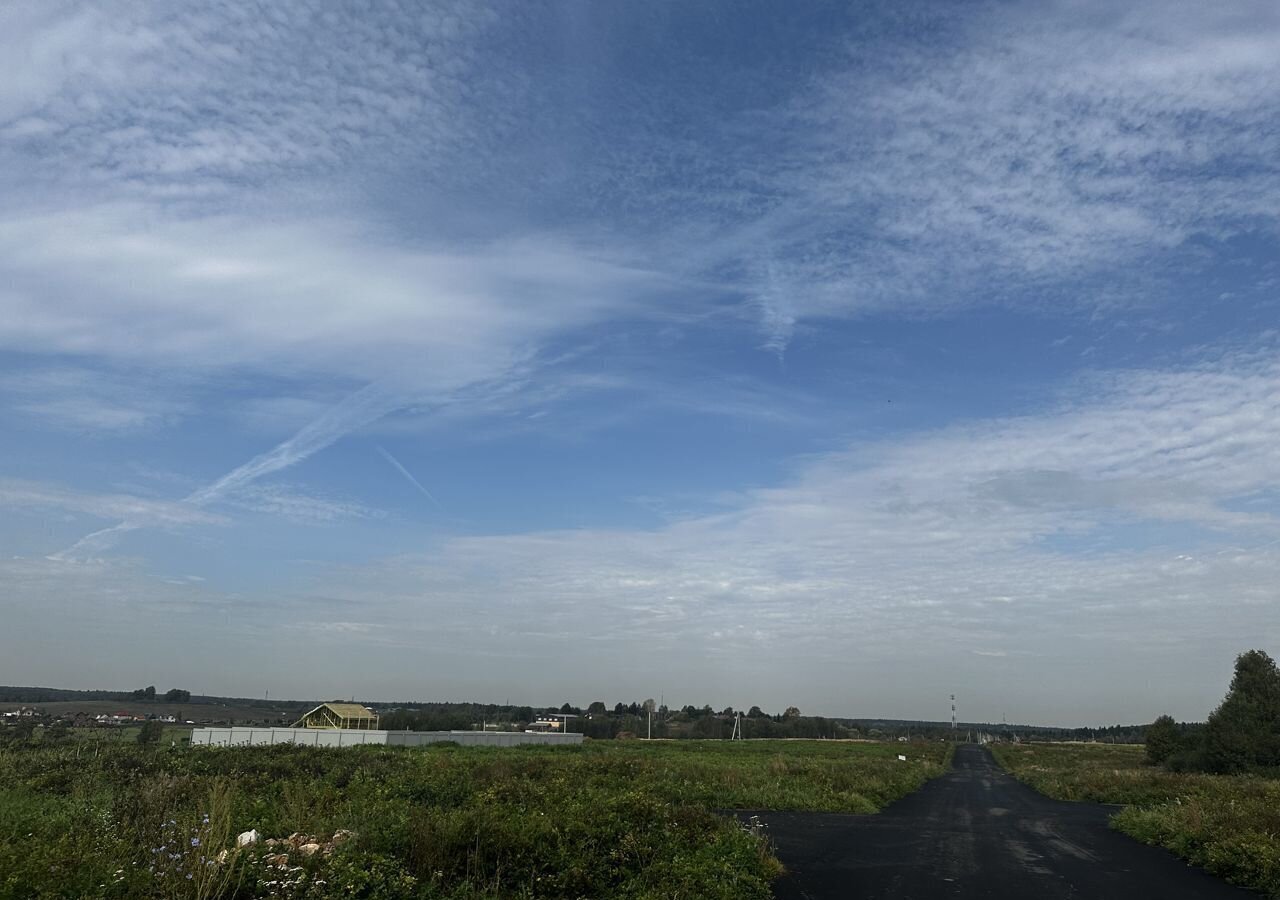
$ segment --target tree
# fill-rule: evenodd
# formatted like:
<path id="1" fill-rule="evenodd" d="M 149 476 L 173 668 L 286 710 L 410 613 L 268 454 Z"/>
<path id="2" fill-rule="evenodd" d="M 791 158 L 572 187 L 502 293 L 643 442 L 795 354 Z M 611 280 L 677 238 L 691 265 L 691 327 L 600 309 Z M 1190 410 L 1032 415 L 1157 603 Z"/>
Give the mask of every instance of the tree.
<path id="1" fill-rule="evenodd" d="M 753 705 L 750 708 L 747 714 L 748 718 L 756 719 L 758 718 L 762 718 L 766 715 L 759 706 Z"/>
<path id="2" fill-rule="evenodd" d="M 163 723 L 159 720 L 151 719 L 144 722 L 137 736 L 137 742 L 141 744 L 156 743 L 160 738 L 164 729 Z"/>
<path id="3" fill-rule="evenodd" d="M 1280 673 L 1273 659 L 1261 650 L 1250 650 L 1237 657 L 1234 675 L 1228 692 L 1221 705 L 1209 716 L 1204 733 L 1205 765 L 1213 771 L 1227 773 L 1241 771 L 1253 766 L 1280 766 Z"/>
<path id="4" fill-rule="evenodd" d="M 645 700 L 642 706 L 643 710 L 647 713 L 653 713 L 656 709 L 656 702 L 651 698 Z"/>
<path id="5" fill-rule="evenodd" d="M 606 714 L 607 710 L 604 701 L 594 701 L 588 705 L 587 714 Z"/>
<path id="6" fill-rule="evenodd" d="M 794 706 L 786 707 L 784 714 L 784 718 L 797 718 L 801 716 L 800 709 Z"/>
<path id="7" fill-rule="evenodd" d="M 1145 729 L 1145 737 L 1146 757 L 1151 764 L 1163 764 L 1178 750 L 1180 742 L 1180 735 L 1174 719 L 1168 715 L 1162 715 Z"/>
<path id="8" fill-rule="evenodd" d="M 164 699 L 169 702 L 186 703 L 190 701 L 190 691 L 175 688 L 165 692 Z"/>

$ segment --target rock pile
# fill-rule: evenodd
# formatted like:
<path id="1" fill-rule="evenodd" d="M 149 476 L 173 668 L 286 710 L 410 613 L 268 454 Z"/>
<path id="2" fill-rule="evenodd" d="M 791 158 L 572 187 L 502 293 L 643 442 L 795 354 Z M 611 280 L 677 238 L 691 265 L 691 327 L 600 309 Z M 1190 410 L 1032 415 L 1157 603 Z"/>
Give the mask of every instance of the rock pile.
<path id="1" fill-rule="evenodd" d="M 283 839 L 267 838 L 263 845 L 276 852 L 263 858 L 266 863 L 283 868 L 288 866 L 291 852 L 306 857 L 311 857 L 316 855 L 329 856 L 338 848 L 356 836 L 354 832 L 344 829 L 339 829 L 327 840 L 306 833 L 296 832 Z"/>
<path id="2" fill-rule="evenodd" d="M 270 838 L 263 840 L 260 833 L 255 830 L 244 832 L 237 836 L 236 842 L 237 850 L 255 845 L 261 844 L 270 851 L 262 859 L 268 865 L 283 869 L 290 867 L 290 854 L 295 853 L 304 857 L 311 857 L 318 854 L 324 857 L 331 855 L 334 851 L 355 837 L 355 832 L 345 829 L 338 829 L 326 840 L 320 837 L 297 831 L 282 839 Z M 232 854 L 224 849 L 217 858 L 218 863 L 226 863 Z"/>

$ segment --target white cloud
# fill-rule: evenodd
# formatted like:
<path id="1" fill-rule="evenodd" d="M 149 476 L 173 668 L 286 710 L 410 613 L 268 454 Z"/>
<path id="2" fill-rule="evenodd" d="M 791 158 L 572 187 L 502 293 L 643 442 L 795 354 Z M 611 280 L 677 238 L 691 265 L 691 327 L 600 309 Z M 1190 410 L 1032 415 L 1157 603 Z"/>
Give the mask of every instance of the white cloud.
<path id="1" fill-rule="evenodd" d="M 1274 610 L 1280 559 L 1274 485 L 1280 481 L 1280 365 L 1264 353 L 1223 356 L 1176 371 L 1120 372 L 1080 379 L 1073 400 L 1018 418 L 992 419 L 807 459 L 783 485 L 744 493 L 720 514 L 689 516 L 652 530 L 588 530 L 439 538 L 429 549 L 368 564 L 327 566 L 216 630 L 216 644 L 313 620 L 316 639 L 340 639 L 349 667 L 330 675 L 357 683 L 397 684 L 396 668 L 410 663 L 435 685 L 477 685 L 495 697 L 512 685 L 515 661 L 537 667 L 539 691 L 576 698 L 590 669 L 594 693 L 643 693 L 655 682 L 680 701 L 700 702 L 689 686 L 718 703 L 803 704 L 832 713 L 929 715 L 932 696 L 961 691 L 971 716 L 1074 723 L 1144 720 L 1168 709 L 1180 717 L 1202 716 L 1222 694 L 1234 652 L 1280 641 Z M 21 562 L 20 601 L 82 589 L 84 603 L 146 575 L 95 560 L 87 566 L 114 574 L 88 588 L 79 569 L 56 562 Z M 166 600 L 169 583 L 139 587 L 139 596 L 193 610 L 245 598 Z M 58 504 L 61 495 L 20 485 L 6 485 L 8 502 Z M 128 515 L 116 498 L 64 501 L 103 515 Z M 454 670 L 478 659 L 499 660 L 479 682 Z M 277 677 L 288 681 L 286 652 Z"/>
<path id="2" fill-rule="evenodd" d="M 142 5 L 9 4 L 0 13 L 0 178 L 0 350 L 61 360 L 3 381 L 8 408 L 75 431 L 134 433 L 212 412 L 189 384 L 278 385 L 285 398 L 247 397 L 241 417 L 294 435 L 178 503 L 14 481 L 0 485 L 6 506 L 120 520 L 84 543 L 91 550 L 142 524 L 184 527 L 221 523 L 206 501 L 313 522 L 373 515 L 353 502 L 259 482 L 402 407 L 445 428 L 478 413 L 496 421 L 524 403 L 552 424 L 574 393 L 604 390 L 698 413 L 737 410 L 783 426 L 826 413 L 744 377 L 684 378 L 668 350 L 637 361 L 612 347 L 549 364 L 579 339 L 648 318 L 709 334 L 733 317 L 750 318 L 779 357 L 812 320 L 890 311 L 938 312 L 994 303 L 1091 310 L 1165 302 L 1147 271 L 1195 235 L 1212 242 L 1251 230 L 1273 240 L 1280 199 L 1280 25 L 1270 4 L 1221 9 L 1189 4 L 933 7 L 922 30 L 815 56 L 787 99 L 748 104 L 660 80 L 584 86 L 485 43 L 527 24 L 463 6 L 342 15 L 319 1 L 252 10 L 216 3 L 183 13 Z M 1186 653 L 1191 634 L 1206 655 L 1275 635 L 1269 589 L 1280 572 L 1273 505 L 1280 373 L 1268 355 L 1220 359 L 1177 372 L 1124 372 L 1073 385 L 1077 401 L 1025 417 L 988 420 L 808 459 L 784 485 L 737 495 L 716 515 L 677 515 L 660 530 L 454 537 L 425 552 L 323 576 L 343 612 L 330 631 L 357 647 L 363 636 L 448 653 L 497 654 L 546 661 L 551 686 L 581 684 L 569 647 L 630 647 L 636 669 L 757 684 L 778 694 L 832 681 L 821 670 L 873 678 L 897 660 L 926 671 L 1014 663 L 1025 649 L 1055 678 L 1072 676 L 1068 655 Z M 16 561 L 5 572 L 29 608 L 141 596 L 184 608 L 180 584 L 158 587 L 137 567 Z M 1145 547 L 1105 539 L 1131 525 L 1157 526 Z M 1174 671 L 1171 654 L 1163 672 L 1186 685 L 1208 662 Z M 1063 551 L 1062 542 L 1095 539 L 1112 551 Z M 619 402 L 580 431 L 631 411 Z M 715 636 L 692 651 L 689 635 Z"/>
<path id="3" fill-rule="evenodd" d="M 485 129 L 502 120 L 476 115 L 474 99 L 489 92 L 518 94 L 519 82 L 503 79 L 503 69 L 482 65 L 476 47 L 496 17 L 465 5 L 434 4 L 430 9 L 339 10 L 328 4 L 307 1 L 253 11 L 233 3 L 212 2 L 196 13 L 121 3 L 87 8 L 63 2 L 0 10 L 0 56 L 13 62 L 0 90 L 0 133 L 25 144 L 40 170 L 102 186 L 121 182 L 159 197 L 204 197 L 225 193 L 236 180 L 256 180 L 286 172 L 331 170 L 381 151 L 401 154 L 411 149 L 443 165 L 467 143 L 475 150 Z"/>
<path id="4" fill-rule="evenodd" d="M 561 243 L 521 242 L 463 252 L 401 249 L 371 242 L 348 226 L 321 222 L 270 225 L 234 218 L 175 221 L 150 209 L 130 205 L 45 214 L 17 214 L 0 218 L 0 263 L 8 287 L 0 295 L 0 343 L 30 351 L 83 354 L 169 367 L 247 366 L 361 379 L 390 379 L 421 389 L 443 392 L 499 376 L 525 357 L 539 340 L 638 309 L 640 299 L 656 294 L 662 283 L 649 274 Z"/>
<path id="5" fill-rule="evenodd" d="M 139 375 L 74 367 L 37 369 L 0 375 L 0 392 L 7 396 L 10 408 L 63 429 L 86 433 L 128 433 L 170 424 L 185 414 L 189 408 L 182 396 L 182 385 L 169 384 L 157 386 L 153 380 Z"/>
<path id="6" fill-rule="evenodd" d="M 783 136 L 785 151 L 769 143 L 769 163 L 738 150 L 725 174 L 730 184 L 702 201 L 732 203 L 743 193 L 754 195 L 762 212 L 706 227 L 696 220 L 680 238 L 688 264 L 721 271 L 737 267 L 771 349 L 787 337 L 779 328 L 779 309 L 786 308 L 786 320 L 857 316 L 884 310 L 924 313 L 995 303 L 1075 311 L 1162 304 L 1162 274 L 1176 268 L 1170 252 L 1197 235 L 1212 240 L 1261 231 L 1276 239 L 1280 118 L 1280 22 L 1273 4 L 1250 3 L 1228 9 L 1197 4 L 1066 4 L 937 6 L 915 11 L 921 19 L 905 38 L 851 43 L 842 59 L 815 58 L 819 70 L 783 108 L 750 114 L 754 131 Z M 760 256 L 784 261 L 765 271 L 749 262 Z"/>
<path id="7" fill-rule="evenodd" d="M 1270 490 L 1280 477 L 1273 448 L 1280 439 L 1280 368 L 1270 361 L 1234 356 L 1180 372 L 1135 372 L 1089 381 L 1090 399 L 1019 419 L 996 420 L 818 458 L 782 487 L 754 491 L 724 514 L 687 518 L 653 531 L 579 531 L 451 538 L 424 554 L 324 573 L 325 592 L 345 599 L 377 621 L 402 623 L 405 644 L 496 647 L 524 653 L 533 640 L 551 657 L 598 642 L 661 666 L 686 666 L 692 635 L 719 632 L 717 640 L 696 650 L 706 667 L 790 685 L 826 672 L 868 671 L 896 660 L 910 670 L 931 664 L 955 671 L 958 655 L 989 660 L 1033 659 L 1045 679 L 1058 677 L 1081 660 L 1124 656 L 1147 661 L 1199 703 L 1221 688 L 1203 672 L 1253 642 L 1280 639 L 1271 617 L 1273 579 L 1280 574 L 1280 519 L 1268 512 L 1239 513 L 1237 503 Z M 1112 529 L 1166 522 L 1162 536 L 1134 546 Z M 1096 535 L 1105 550 L 1056 550 L 1052 540 Z M 1134 687 L 1146 700 L 1115 701 L 1115 715 L 1141 717 L 1133 703 L 1162 702 Z M 859 696 L 886 697 L 894 692 L 878 682 Z M 999 687 L 980 672 L 973 675 L 989 692 Z"/>
<path id="8" fill-rule="evenodd" d="M 78 491 L 60 486 L 15 479 L 0 479 L 0 507 L 48 512 L 53 511 L 85 515 L 102 519 L 129 519 L 144 518 L 158 527 L 173 527 L 225 523 L 225 517 L 186 504 L 126 494 L 107 494 Z"/>

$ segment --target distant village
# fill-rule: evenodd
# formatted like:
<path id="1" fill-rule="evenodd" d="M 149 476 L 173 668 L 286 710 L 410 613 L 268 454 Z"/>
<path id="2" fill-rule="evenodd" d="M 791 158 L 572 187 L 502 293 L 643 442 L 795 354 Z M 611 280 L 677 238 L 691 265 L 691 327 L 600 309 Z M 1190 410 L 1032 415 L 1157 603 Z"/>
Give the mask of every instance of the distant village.
<path id="1" fill-rule="evenodd" d="M 23 706 L 16 709 L 0 713 L 0 726 L 18 726 L 25 723 L 48 726 L 59 725 L 77 728 L 132 726 L 148 721 L 156 721 L 166 724 L 180 724 L 195 725 L 193 720 L 180 720 L 176 715 L 166 714 L 139 715 L 125 711 L 93 714 L 82 711 L 67 713 L 53 714 L 35 706 Z"/>

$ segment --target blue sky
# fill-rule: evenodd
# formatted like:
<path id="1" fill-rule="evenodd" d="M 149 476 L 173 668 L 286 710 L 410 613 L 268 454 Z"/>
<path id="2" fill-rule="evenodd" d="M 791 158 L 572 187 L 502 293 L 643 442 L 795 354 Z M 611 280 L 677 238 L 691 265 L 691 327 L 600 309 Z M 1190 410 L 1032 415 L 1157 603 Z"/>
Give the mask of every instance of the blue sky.
<path id="1" fill-rule="evenodd" d="M 969 717 L 1076 724 L 1203 716 L 1223 693 L 1236 652 L 1277 648 L 1280 262 L 1280 15 L 1272 4 L 1015 3 L 773 4 L 205 4 L 197 11 L 135 3 L 9 3 L 0 13 L 0 608 L 9 633 L 0 682 L 92 687 L 177 686 L 209 693 L 583 703 L 648 697 L 841 714 L 945 718 L 953 691 Z"/>

